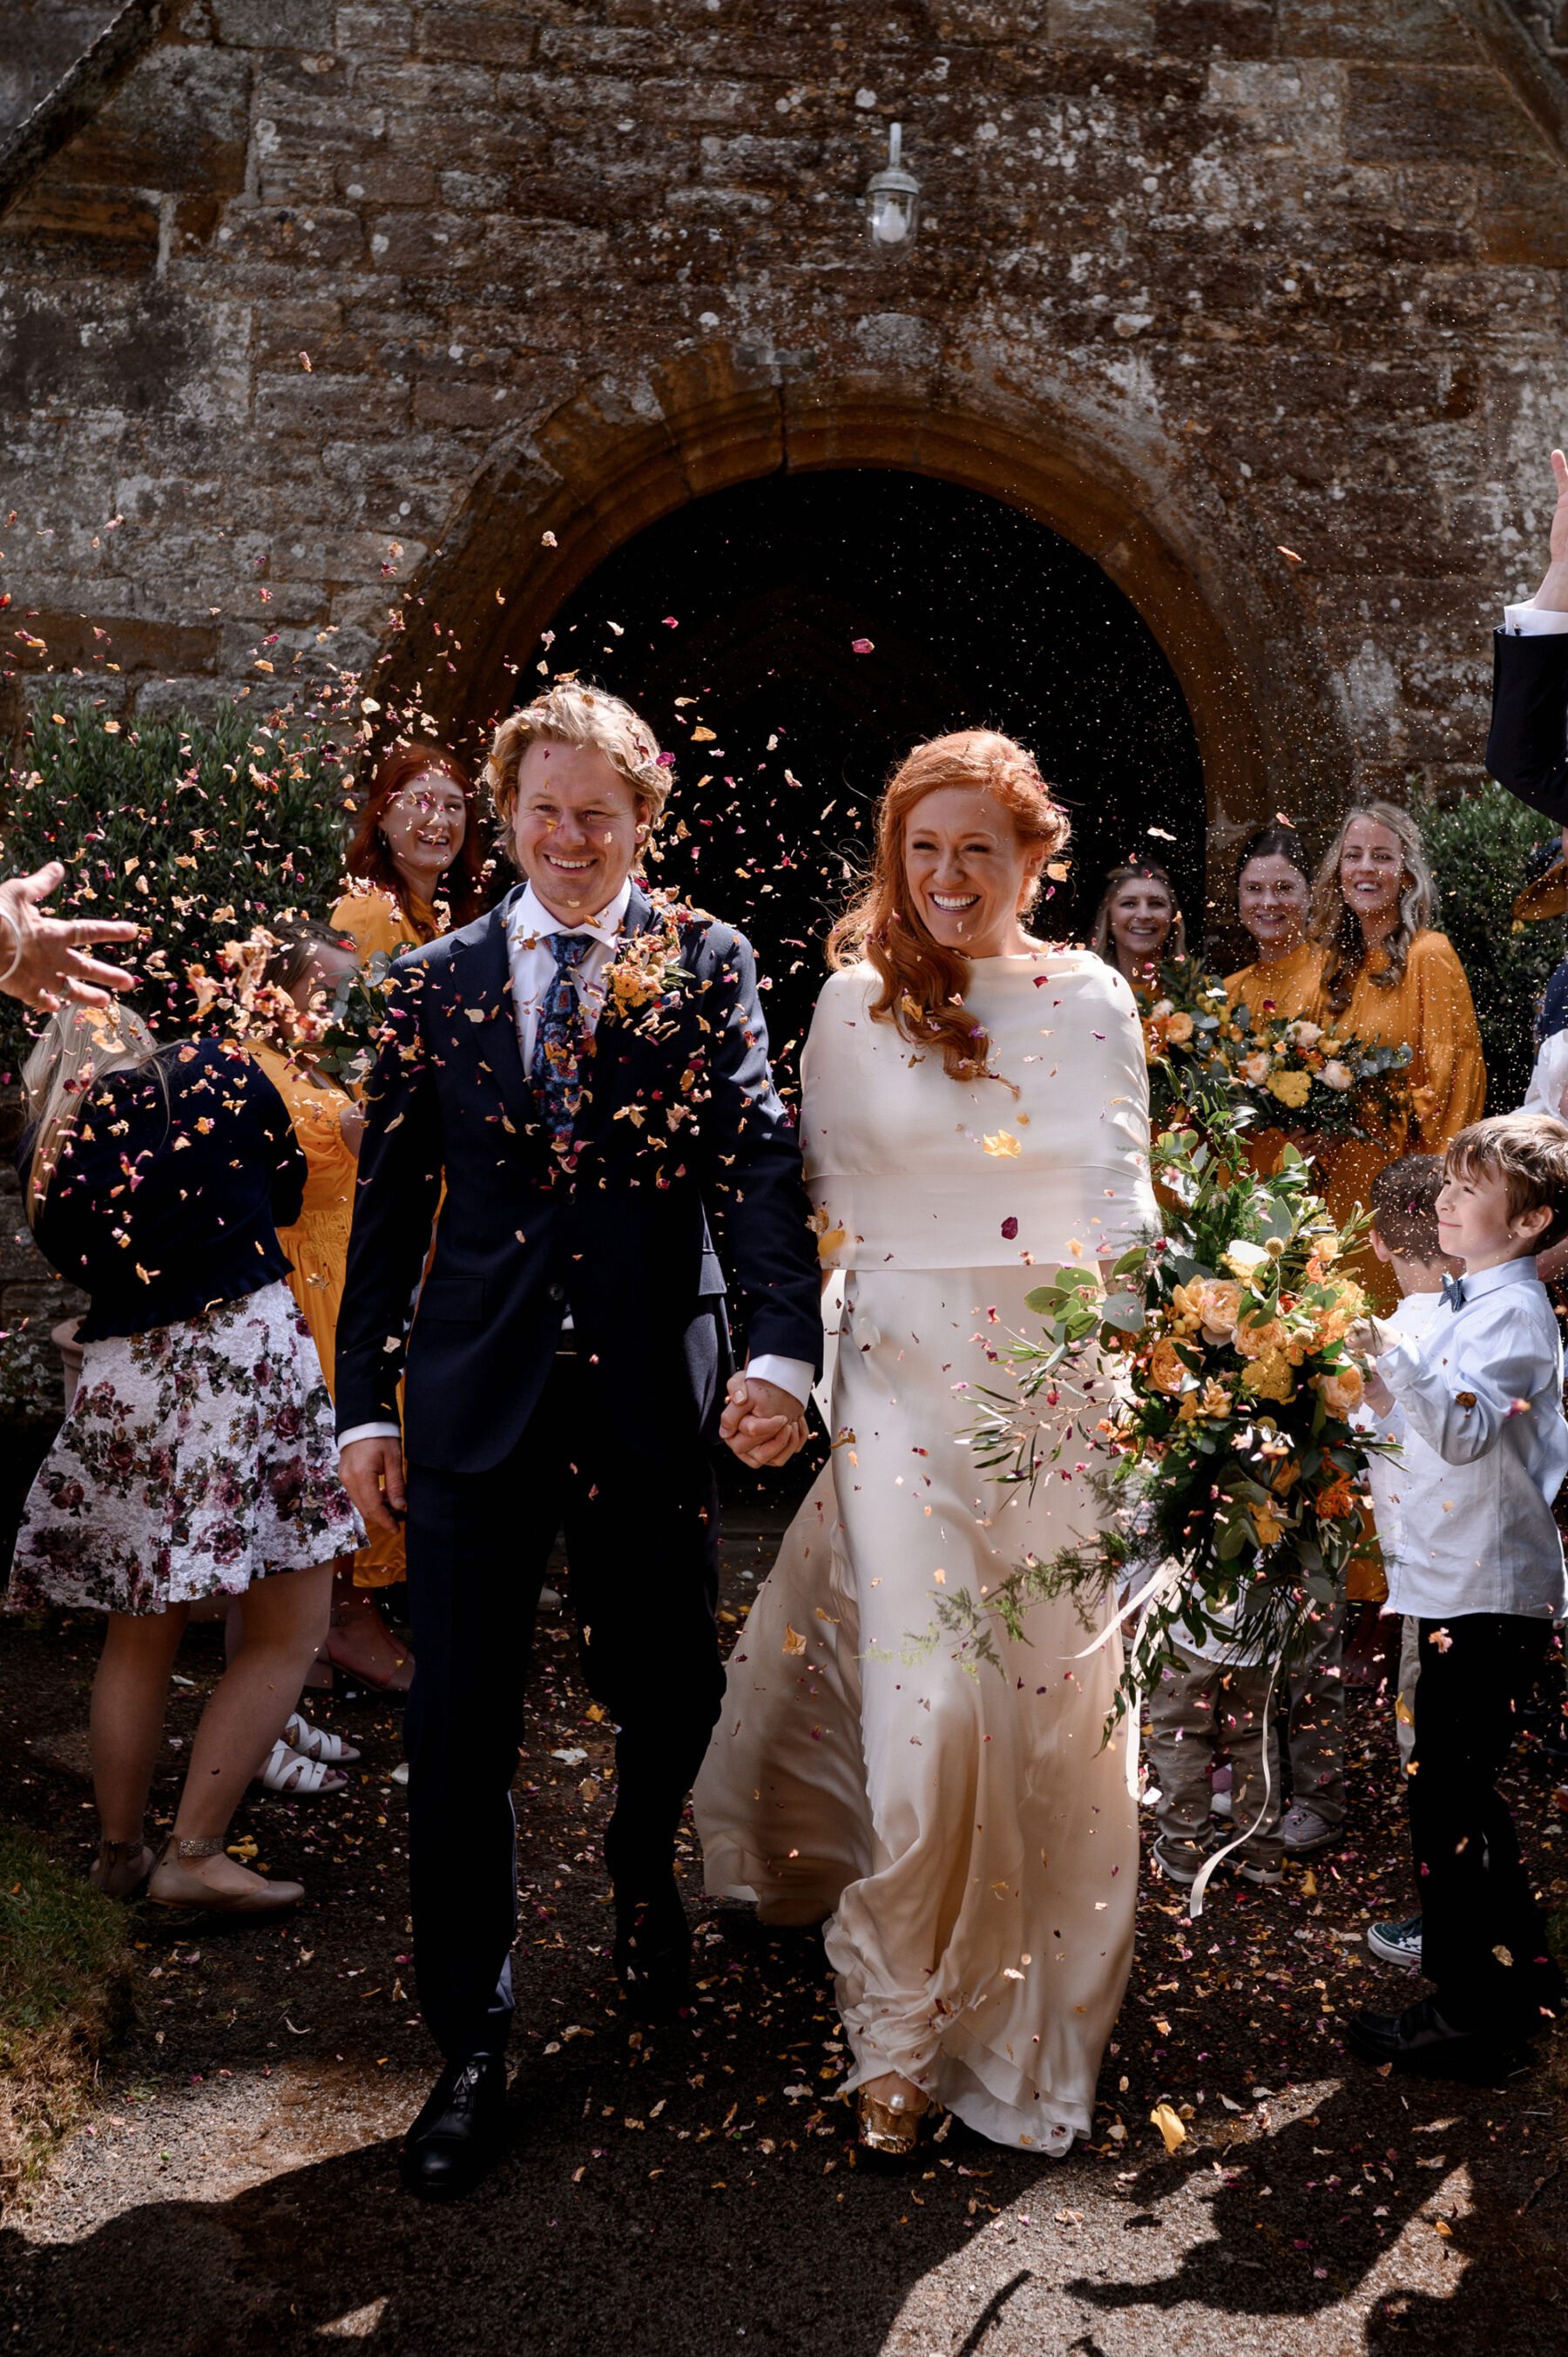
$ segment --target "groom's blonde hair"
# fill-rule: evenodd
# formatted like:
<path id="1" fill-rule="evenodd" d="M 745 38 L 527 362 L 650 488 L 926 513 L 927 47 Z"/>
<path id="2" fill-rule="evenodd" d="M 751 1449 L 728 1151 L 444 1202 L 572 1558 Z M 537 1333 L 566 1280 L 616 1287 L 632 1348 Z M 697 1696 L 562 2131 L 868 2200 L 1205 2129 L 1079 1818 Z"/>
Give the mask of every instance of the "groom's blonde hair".
<path id="1" fill-rule="evenodd" d="M 650 827 L 658 825 L 669 798 L 672 779 L 671 758 L 662 754 L 653 731 L 628 703 L 590 684 L 562 681 L 503 720 L 496 729 L 485 774 L 494 810 L 504 829 L 510 830 L 516 803 L 520 764 L 532 743 L 548 741 L 600 752 L 631 788 Z"/>

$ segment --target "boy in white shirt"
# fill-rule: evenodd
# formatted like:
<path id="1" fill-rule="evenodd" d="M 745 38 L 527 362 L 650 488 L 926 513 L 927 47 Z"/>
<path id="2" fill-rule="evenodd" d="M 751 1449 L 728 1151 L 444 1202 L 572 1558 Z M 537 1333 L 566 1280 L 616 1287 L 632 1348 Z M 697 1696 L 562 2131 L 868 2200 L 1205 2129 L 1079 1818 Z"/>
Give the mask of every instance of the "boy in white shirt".
<path id="1" fill-rule="evenodd" d="M 1402 1297 L 1394 1312 L 1380 1323 L 1385 1337 L 1421 1339 L 1444 1308 L 1443 1282 L 1459 1276 L 1462 1264 L 1440 1248 L 1436 1204 L 1445 1177 L 1441 1157 L 1413 1154 L 1384 1167 L 1371 1181 L 1371 1243 L 1376 1255 L 1392 1272 Z M 1401 1561 L 1408 1543 L 1403 1508 L 1407 1491 L 1420 1493 L 1445 1481 L 1448 1472 L 1438 1454 L 1410 1426 L 1397 1400 L 1388 1416 L 1379 1417 L 1366 1401 L 1352 1418 L 1359 1428 L 1400 1445 L 1399 1456 L 1375 1456 L 1367 1473 L 1376 1529 L 1389 1588 L 1386 1613 L 1401 1611 L 1396 1599 L 1404 1582 Z M 1413 1613 L 1403 1615 L 1395 1727 L 1402 1765 L 1407 1769 L 1413 1746 L 1413 1699 L 1419 1660 L 1419 1624 Z M 1418 1913 L 1404 1922 L 1370 1924 L 1367 1943 L 1382 1961 L 1420 1968 L 1422 1958 L 1422 1918 Z"/>
<path id="2" fill-rule="evenodd" d="M 1350 2047 L 1366 2061 L 1465 2077 L 1548 2025 L 1565 1996 L 1508 1809 L 1496 1788 L 1555 1625 L 1568 1609 L 1563 1544 L 1551 1509 L 1568 1470 L 1561 1336 L 1534 1259 L 1568 1233 L 1568 1125 L 1544 1115 L 1518 1114 L 1483 1121 L 1464 1129 L 1448 1148 L 1436 1212 L 1440 1246 L 1465 1264 L 1424 1334 L 1392 1338 L 1373 1319 L 1353 1329 L 1351 1347 L 1371 1360 L 1366 1397 L 1381 1418 L 1402 1406 L 1407 1426 L 1441 1460 L 1439 1479 L 1405 1485 L 1391 1606 L 1418 1618 L 1421 1652 L 1408 1786 L 1412 1857 L 1423 1906 L 1423 1964 L 1434 1993 L 1395 2016 L 1361 2012 L 1348 2025 Z"/>

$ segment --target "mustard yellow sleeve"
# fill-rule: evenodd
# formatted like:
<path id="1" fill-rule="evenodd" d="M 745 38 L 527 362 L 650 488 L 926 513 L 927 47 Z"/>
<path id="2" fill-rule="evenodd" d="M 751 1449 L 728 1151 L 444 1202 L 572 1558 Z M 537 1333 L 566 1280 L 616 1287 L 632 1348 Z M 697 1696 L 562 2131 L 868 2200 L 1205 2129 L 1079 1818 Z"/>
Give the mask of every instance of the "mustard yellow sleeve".
<path id="1" fill-rule="evenodd" d="M 394 900 L 379 892 L 346 895 L 334 908 L 329 920 L 334 929 L 349 935 L 355 942 L 361 963 L 379 953 L 392 954 L 413 944 L 413 937 Z"/>
<path id="2" fill-rule="evenodd" d="M 1410 1077 L 1412 1084 L 1431 1089 L 1436 1100 L 1435 1111 L 1422 1125 L 1423 1149 L 1441 1152 L 1466 1125 L 1482 1116 L 1486 1092 L 1486 1072 L 1482 1047 L 1470 989 L 1462 964 L 1445 935 L 1433 931 L 1418 935 L 1412 947 L 1406 978 L 1416 983 L 1417 1003 L 1410 1035 L 1414 1051 Z"/>

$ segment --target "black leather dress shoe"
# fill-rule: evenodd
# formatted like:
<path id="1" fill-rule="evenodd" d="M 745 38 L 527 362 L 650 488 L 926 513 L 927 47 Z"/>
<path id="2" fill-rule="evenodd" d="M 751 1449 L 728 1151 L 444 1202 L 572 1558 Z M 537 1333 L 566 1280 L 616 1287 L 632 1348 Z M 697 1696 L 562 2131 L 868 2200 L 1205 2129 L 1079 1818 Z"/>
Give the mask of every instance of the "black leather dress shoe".
<path id="1" fill-rule="evenodd" d="M 407 2135 L 400 2161 L 400 2174 L 404 2189 L 424 2199 L 435 2201 L 458 2199 L 476 2185 L 501 2155 L 505 2143 L 506 2063 L 501 2056 L 478 2056 L 446 2066 Z"/>
<path id="2" fill-rule="evenodd" d="M 1466 2080 L 1491 2076 L 1506 2060 L 1508 2040 L 1455 2028 L 1444 2020 L 1433 1998 L 1426 1997 L 1393 2016 L 1364 2011 L 1352 2017 L 1347 2029 L 1348 2043 L 1360 2059 L 1375 2066 L 1391 2065 L 1394 2071 Z"/>
<path id="3" fill-rule="evenodd" d="M 638 2018 L 652 2024 L 672 2022 L 693 2000 L 691 1983 L 692 1936 L 672 1878 L 668 1892 L 652 1899 L 617 1902 L 617 1935 L 612 1961 L 628 2006 Z"/>

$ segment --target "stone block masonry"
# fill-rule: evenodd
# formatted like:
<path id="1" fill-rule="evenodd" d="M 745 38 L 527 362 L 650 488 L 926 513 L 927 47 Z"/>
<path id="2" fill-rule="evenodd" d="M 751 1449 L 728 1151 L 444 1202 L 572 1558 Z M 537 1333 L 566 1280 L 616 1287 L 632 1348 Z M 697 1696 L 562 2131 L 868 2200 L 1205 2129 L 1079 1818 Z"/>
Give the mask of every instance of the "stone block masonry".
<path id="1" fill-rule="evenodd" d="M 781 464 L 924 466 L 1025 504 L 1093 554 L 1149 618 L 1181 678 L 1200 734 L 1218 850 L 1263 810 L 1329 811 L 1353 788 L 1456 790 L 1479 773 L 1492 618 L 1532 577 L 1549 509 L 1545 451 L 1567 425 L 1568 88 L 1559 71 L 1563 12 L 1505 0 L 969 0 L 764 5 L 757 0 L 478 0 L 391 9 L 314 0 L 196 0 L 177 8 L 96 113 L 16 188 L 0 227 L 0 457 L 6 726 L 54 662 L 131 716 L 261 686 L 250 658 L 271 631 L 280 674 L 294 651 L 383 667 L 458 737 L 480 727 L 510 694 L 510 664 L 600 555 L 682 499 Z M 897 119 L 926 204 L 919 242 L 901 265 L 872 256 L 856 201 Z"/>

